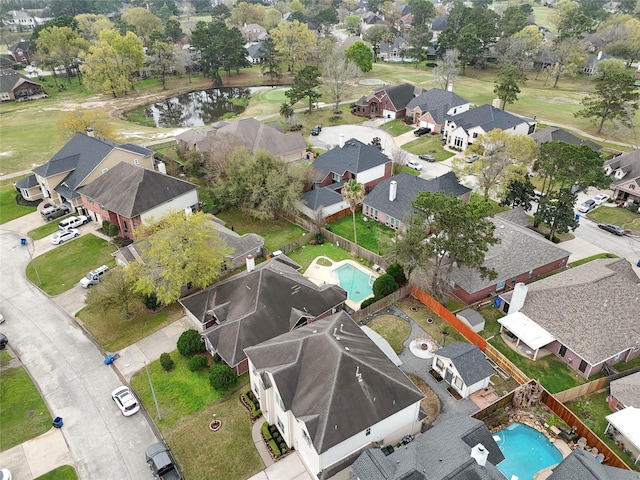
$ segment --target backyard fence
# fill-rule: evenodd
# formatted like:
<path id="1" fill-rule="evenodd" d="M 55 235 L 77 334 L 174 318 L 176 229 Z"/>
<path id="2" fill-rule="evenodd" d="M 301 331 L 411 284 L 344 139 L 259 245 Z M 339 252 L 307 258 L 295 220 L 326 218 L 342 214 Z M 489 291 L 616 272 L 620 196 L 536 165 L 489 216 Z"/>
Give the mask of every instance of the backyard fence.
<path id="1" fill-rule="evenodd" d="M 602 377 L 587 383 L 566 390 L 553 395 L 559 401 L 563 403 L 574 400 L 581 397 L 586 396 L 605 388 L 613 381 L 635 373 L 640 372 L 640 367 L 635 367 L 635 368 L 612 375 L 606 377 Z"/>
<path id="2" fill-rule="evenodd" d="M 497 349 L 487 342 L 486 347 L 484 351 L 487 357 L 492 360 L 495 364 L 512 377 L 521 385 L 526 383 L 531 379 L 525 374 Z"/>
<path id="3" fill-rule="evenodd" d="M 334 243 L 338 246 L 350 252 L 356 256 L 364 259 L 377 265 L 382 269 L 386 270 L 389 264 L 385 258 L 368 250 L 322 227 L 321 232 L 325 238 Z"/>
<path id="4" fill-rule="evenodd" d="M 362 323 L 366 318 L 380 310 L 401 299 L 409 295 L 411 286 L 405 285 L 396 291 L 376 302 L 366 307 L 355 312 L 350 316 L 358 323 Z"/>
<path id="5" fill-rule="evenodd" d="M 287 254 L 303 245 L 307 244 L 315 235 L 313 232 L 308 232 L 298 239 L 283 246 L 278 249 L 284 254 Z M 265 256 L 273 252 L 269 252 L 265 248 Z"/>

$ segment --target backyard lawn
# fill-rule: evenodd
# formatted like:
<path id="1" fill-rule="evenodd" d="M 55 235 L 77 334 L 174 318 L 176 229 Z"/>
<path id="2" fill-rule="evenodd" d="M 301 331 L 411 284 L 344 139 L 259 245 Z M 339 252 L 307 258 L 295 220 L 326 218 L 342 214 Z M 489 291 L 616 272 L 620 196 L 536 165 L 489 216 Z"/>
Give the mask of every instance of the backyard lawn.
<path id="1" fill-rule="evenodd" d="M 287 254 L 287 256 L 293 260 L 301 266 L 303 272 L 307 269 L 314 259 L 319 256 L 326 256 L 337 262 L 343 260 L 350 259 L 357 260 L 346 250 L 345 250 L 331 242 L 325 242 L 321 245 L 314 245 L 306 244 Z"/>
<path id="2" fill-rule="evenodd" d="M 27 267 L 26 273 L 30 281 L 41 288 L 47 295 L 56 295 L 72 288 L 87 273 L 98 266 L 104 264 L 112 268 L 115 264 L 115 260 L 111 253 L 115 251 L 116 247 L 105 240 L 92 234 L 85 234 L 69 242 L 59 246 L 35 258 Z M 41 282 L 38 280 L 38 274 Z"/>
<path id="3" fill-rule="evenodd" d="M 19 194 L 12 184 L 24 177 L 17 177 L 12 179 L 4 180 L 0 183 L 0 224 L 3 224 L 32 212 L 36 211 L 36 207 L 22 206 L 17 204 L 15 198 Z"/>
<path id="4" fill-rule="evenodd" d="M 356 212 L 356 225 L 358 245 L 372 252 L 384 257 L 394 252 L 394 239 L 396 235 L 396 231 L 377 222 L 370 220 L 364 221 L 361 212 Z M 353 220 L 352 215 L 348 215 L 336 221 L 328 224 L 327 228 L 336 234 L 353 242 L 354 241 Z"/>
<path id="5" fill-rule="evenodd" d="M 381 315 L 376 317 L 365 325 L 370 328 L 380 335 L 388 342 L 397 355 L 401 352 L 405 341 L 409 336 L 411 332 L 411 327 L 408 321 L 394 315 Z"/>
<path id="6" fill-rule="evenodd" d="M 640 231 L 640 215 L 623 208 L 619 208 L 604 206 L 600 206 L 586 215 L 589 219 L 599 223 L 611 223 L 621 226 L 627 230 Z"/>

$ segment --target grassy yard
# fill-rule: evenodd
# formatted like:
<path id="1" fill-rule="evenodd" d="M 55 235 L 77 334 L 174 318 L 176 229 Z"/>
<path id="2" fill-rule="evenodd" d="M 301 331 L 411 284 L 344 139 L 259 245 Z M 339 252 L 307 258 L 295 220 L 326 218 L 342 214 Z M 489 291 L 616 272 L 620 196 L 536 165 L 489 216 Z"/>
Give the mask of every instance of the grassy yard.
<path id="1" fill-rule="evenodd" d="M 478 202 L 487 201 L 491 204 L 492 208 L 491 215 L 495 215 L 498 213 L 509 210 L 510 207 L 501 205 L 496 201 L 491 199 L 485 200 L 484 196 L 478 193 L 472 192 L 471 195 L 470 202 Z"/>
<path id="2" fill-rule="evenodd" d="M 442 143 L 439 136 L 426 135 L 403 145 L 402 148 L 415 155 L 427 154 L 435 155 L 436 161 L 443 161 L 453 156 L 453 154 L 442 147 Z"/>
<path id="3" fill-rule="evenodd" d="M 350 254 L 351 253 L 343 249 L 331 242 L 325 242 L 321 245 L 304 245 L 286 255 L 303 267 L 301 271 L 305 271 L 316 257 L 321 256 L 327 256 L 336 262 L 348 259 L 358 260 Z"/>
<path id="4" fill-rule="evenodd" d="M 39 286 L 49 295 L 56 295 L 70 289 L 88 272 L 100 265 L 105 264 L 110 267 L 115 267 L 115 259 L 110 254 L 117 249 L 105 240 L 91 234 L 85 234 L 46 253 L 35 258 L 27 267 L 26 273 L 30 281 Z M 43 284 L 39 283 L 34 267 L 35 267 Z"/>
<path id="5" fill-rule="evenodd" d="M 226 222 L 226 228 L 232 228 L 240 235 L 247 233 L 255 233 L 265 238 L 265 247 L 270 251 L 276 250 L 300 238 L 306 231 L 302 228 L 285 220 L 279 219 L 268 221 L 261 221 L 254 219 L 244 211 L 234 208 L 216 214 L 217 217 Z"/>
<path id="6" fill-rule="evenodd" d="M 154 312 L 147 309 L 142 302 L 137 302 L 131 307 L 133 314 L 128 318 L 118 312 L 108 312 L 107 316 L 104 311 L 94 311 L 88 307 L 83 309 L 76 315 L 95 339 L 108 351 L 117 351 L 142 339 L 177 320 L 183 316 L 182 307 L 177 303 L 172 304 L 158 311 Z"/>
<path id="7" fill-rule="evenodd" d="M 24 368 L 16 367 L 0 371 L 0 413 L 0 452 L 5 450 L 44 433 L 51 428 L 52 417 L 38 391 Z"/>
<path id="8" fill-rule="evenodd" d="M 604 206 L 597 208 L 586 215 L 589 219 L 599 223 L 610 223 L 618 225 L 628 230 L 640 231 L 640 214 L 636 214 L 626 209 Z"/>
<path id="9" fill-rule="evenodd" d="M 46 223 L 32 230 L 27 233 L 33 240 L 38 240 L 46 237 L 60 230 L 58 225 L 60 221 L 74 215 L 72 214 L 63 216 Z"/>
<path id="10" fill-rule="evenodd" d="M 408 321 L 393 315 L 382 315 L 374 318 L 374 319 L 367 323 L 367 326 L 379 334 L 388 342 L 397 355 L 402 351 L 404 341 L 408 338 L 411 332 L 411 327 Z"/>
<path id="11" fill-rule="evenodd" d="M 499 335 L 500 325 L 497 320 L 505 316 L 497 308 L 491 305 L 489 305 L 480 309 L 478 312 L 485 320 L 485 325 L 484 329 L 480 334 L 483 338 L 488 339 L 493 337 Z"/>
<path id="12" fill-rule="evenodd" d="M 21 206 L 17 204 L 15 198 L 19 194 L 14 187 L 13 184 L 23 177 L 18 177 L 13 179 L 3 180 L 0 184 L 0 225 L 35 211 L 36 211 L 36 207 Z M 4 159 L 2 168 L 5 169 Z"/>
<path id="13" fill-rule="evenodd" d="M 51 471 L 46 474 L 36 478 L 35 480 L 77 480 L 78 477 L 74 468 L 68 465 L 64 465 L 55 469 Z"/>
<path id="14" fill-rule="evenodd" d="M 392 253 L 394 249 L 394 239 L 396 231 L 377 222 L 369 220 L 365 222 L 361 212 L 356 212 L 356 226 L 358 245 L 382 256 L 386 256 Z M 329 224 L 329 229 L 336 234 L 353 242 L 354 238 L 352 215 L 348 215 L 343 218 Z"/>
<path id="15" fill-rule="evenodd" d="M 9 354 L 7 350 L 0 350 L 0 367 L 4 367 L 9 364 L 12 359 L 11 355 Z"/>
<path id="16" fill-rule="evenodd" d="M 209 383 L 207 370 L 192 372 L 187 369 L 187 361 L 175 351 L 170 354 L 177 366 L 170 372 L 163 371 L 158 361 L 151 363 L 149 369 L 163 419 L 158 421 L 146 374 L 143 369 L 132 378 L 132 385 L 158 426 L 178 459 L 185 478 L 192 480 L 226 480 L 230 478 L 248 478 L 264 468 L 251 437 L 251 423 L 248 412 L 239 400 L 239 395 L 249 389 L 249 380 L 246 374 L 239 378 L 237 386 L 228 393 L 214 391 Z M 214 413 L 222 423 L 222 429 L 214 433 L 208 427 Z"/>
<path id="17" fill-rule="evenodd" d="M 592 261 L 595 260 L 603 258 L 617 258 L 617 256 L 613 254 L 609 253 L 601 253 L 582 259 L 578 260 L 569 264 L 570 267 L 576 267 L 581 265 Z"/>
<path id="18" fill-rule="evenodd" d="M 385 122 L 380 128 L 386 131 L 390 134 L 395 137 L 413 130 L 417 127 L 412 125 L 408 125 L 401 119 L 395 119 L 390 121 Z"/>

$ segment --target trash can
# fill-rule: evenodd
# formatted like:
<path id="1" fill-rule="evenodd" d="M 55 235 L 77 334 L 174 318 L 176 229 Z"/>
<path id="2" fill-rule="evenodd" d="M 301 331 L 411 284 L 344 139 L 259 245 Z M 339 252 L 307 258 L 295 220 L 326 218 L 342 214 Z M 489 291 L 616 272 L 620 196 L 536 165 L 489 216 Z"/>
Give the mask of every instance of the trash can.
<path id="1" fill-rule="evenodd" d="M 636 265 L 636 266 L 640 267 L 640 261 L 639 259 Z"/>
<path id="2" fill-rule="evenodd" d="M 575 219 L 578 223 L 580 220 L 580 214 L 575 214 Z"/>
<path id="3" fill-rule="evenodd" d="M 27 244 L 27 239 L 25 238 L 21 238 L 20 242 L 21 246 L 26 246 Z"/>
<path id="4" fill-rule="evenodd" d="M 63 425 L 63 421 L 62 417 L 55 417 L 55 418 L 52 423 L 53 427 L 57 428 L 61 428 Z"/>
<path id="5" fill-rule="evenodd" d="M 110 365 L 116 359 L 111 355 L 109 355 L 105 358 L 104 363 L 106 365 Z"/>

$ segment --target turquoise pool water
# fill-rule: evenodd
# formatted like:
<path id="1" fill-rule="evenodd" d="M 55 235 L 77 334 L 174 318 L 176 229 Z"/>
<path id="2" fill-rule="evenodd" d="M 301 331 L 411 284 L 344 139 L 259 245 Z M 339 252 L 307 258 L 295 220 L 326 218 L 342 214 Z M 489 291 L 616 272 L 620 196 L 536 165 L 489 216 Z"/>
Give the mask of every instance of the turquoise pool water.
<path id="1" fill-rule="evenodd" d="M 340 286 L 348 292 L 348 299 L 354 302 L 359 303 L 366 298 L 374 294 L 371 286 L 374 280 L 371 276 L 357 268 L 349 264 L 345 264 L 333 270 L 333 275 L 338 278 Z"/>
<path id="2" fill-rule="evenodd" d="M 517 422 L 494 434 L 494 438 L 506 459 L 498 465 L 498 469 L 509 479 L 514 475 L 518 476 L 519 480 L 532 480 L 535 473 L 542 469 L 558 463 L 564 458 L 556 447 L 542 434 L 529 426 Z"/>

